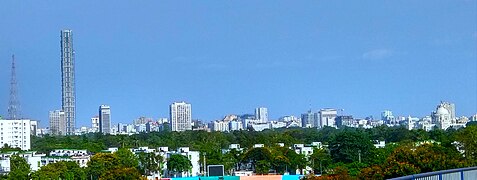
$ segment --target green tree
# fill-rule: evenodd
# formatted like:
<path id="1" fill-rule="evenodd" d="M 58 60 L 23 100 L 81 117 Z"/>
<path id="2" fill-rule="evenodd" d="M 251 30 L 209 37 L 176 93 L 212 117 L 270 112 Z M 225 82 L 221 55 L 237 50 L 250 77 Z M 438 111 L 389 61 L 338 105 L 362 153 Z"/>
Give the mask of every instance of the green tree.
<path id="1" fill-rule="evenodd" d="M 359 160 L 361 156 L 362 162 L 367 162 L 371 161 L 372 157 L 372 151 L 374 147 L 368 135 L 364 131 L 357 129 L 346 129 L 330 139 L 329 148 L 332 159 L 336 162 L 351 163 Z"/>
<path id="2" fill-rule="evenodd" d="M 104 177 L 101 178 L 101 180 L 132 180 L 147 179 L 142 177 L 139 171 L 135 168 L 121 167 L 117 167 L 119 168 L 116 168 L 106 172 L 104 176 Z"/>
<path id="3" fill-rule="evenodd" d="M 477 126 L 473 125 L 472 125 L 460 130 L 456 133 L 456 141 L 460 143 L 458 143 L 459 148 L 463 148 L 461 149 L 464 150 L 465 157 L 470 166 L 476 166 L 477 164 Z"/>
<path id="4" fill-rule="evenodd" d="M 124 148 L 120 148 L 119 150 L 114 153 L 119 163 L 118 165 L 122 167 L 133 168 L 139 167 L 137 166 L 139 165 L 138 158 L 128 149 Z"/>
<path id="5" fill-rule="evenodd" d="M 192 165 L 189 159 L 185 156 L 178 154 L 172 154 L 167 161 L 167 167 L 168 171 L 175 175 L 178 173 L 187 172 L 192 168 Z"/>
<path id="6" fill-rule="evenodd" d="M 10 147 L 9 145 L 5 143 L 1 149 L 0 150 L 1 153 L 9 152 L 14 151 L 21 151 L 21 149 L 17 147 L 15 148 Z"/>
<path id="7" fill-rule="evenodd" d="M 40 168 L 41 169 L 37 171 L 33 173 L 32 172 L 31 178 L 35 180 L 49 179 L 53 179 L 78 180 L 85 180 L 86 178 L 86 174 L 83 168 L 79 167 L 79 166 L 76 162 L 70 161 L 60 161 L 58 162 L 49 164 Z"/>
<path id="8" fill-rule="evenodd" d="M 9 179 L 15 179 L 13 180 L 22 179 L 29 179 L 29 175 L 31 171 L 30 168 L 30 166 L 24 158 L 19 156 L 15 154 L 10 157 L 10 171 L 9 176 L 8 174 Z"/>
<path id="9" fill-rule="evenodd" d="M 271 163 L 272 157 L 270 150 L 267 148 L 253 148 L 244 153 L 243 161 L 244 160 L 245 162 L 249 162 L 251 163 L 253 168 L 256 168 L 256 163 L 263 160 Z"/>
<path id="10" fill-rule="evenodd" d="M 308 165 L 308 163 L 305 156 L 302 154 L 298 154 L 294 151 L 292 150 L 288 150 L 290 151 L 286 151 L 284 155 L 288 158 L 290 162 L 290 166 L 288 167 L 291 171 L 293 175 L 297 169 L 300 170 L 300 173 L 303 173 L 303 169 Z"/>
<path id="11" fill-rule="evenodd" d="M 236 169 L 238 166 L 238 162 L 239 164 L 242 155 L 240 152 L 235 149 L 231 149 L 229 152 L 225 153 L 222 157 L 222 163 L 220 163 L 224 165 L 224 170 L 230 173 L 227 173 L 231 175 L 232 168 L 233 169 L 237 170 Z"/>
<path id="12" fill-rule="evenodd" d="M 319 149 L 315 148 L 312 155 L 310 155 L 310 160 L 312 163 L 311 165 L 315 174 L 322 174 L 324 168 L 325 172 L 329 168 L 332 163 L 332 161 L 331 157 L 329 153 L 326 149 Z"/>
<path id="13" fill-rule="evenodd" d="M 105 153 L 98 153 L 94 155 L 93 155 L 90 160 L 87 164 L 88 170 L 88 176 L 93 178 L 94 179 L 100 179 L 101 177 L 105 177 L 109 170 L 110 171 L 119 167 L 119 163 L 118 159 L 115 154 Z"/>
<path id="14" fill-rule="evenodd" d="M 154 172 L 159 172 L 160 174 L 160 170 L 162 169 L 163 160 L 163 158 L 161 155 L 153 153 L 148 153 L 142 152 L 138 154 L 139 164 L 139 169 L 142 174 L 146 175 L 150 175 Z"/>
<path id="15" fill-rule="evenodd" d="M 257 174 L 268 174 L 271 166 L 269 161 L 264 160 L 260 160 L 256 162 L 255 169 Z"/>

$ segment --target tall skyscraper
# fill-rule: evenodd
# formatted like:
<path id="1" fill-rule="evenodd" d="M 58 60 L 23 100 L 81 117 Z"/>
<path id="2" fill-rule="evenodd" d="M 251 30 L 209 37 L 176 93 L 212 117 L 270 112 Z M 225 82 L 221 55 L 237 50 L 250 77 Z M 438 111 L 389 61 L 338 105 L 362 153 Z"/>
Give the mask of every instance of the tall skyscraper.
<path id="1" fill-rule="evenodd" d="M 62 82 L 62 109 L 65 114 L 66 124 L 66 135 L 73 135 L 75 130 L 75 53 L 73 47 L 73 36 L 71 30 L 61 30 L 61 60 Z"/>
<path id="2" fill-rule="evenodd" d="M 174 131 L 181 131 L 192 130 L 192 124 L 191 126 L 192 121 L 191 110 L 191 104 L 190 104 L 183 102 L 174 102 L 174 103 L 170 105 L 170 118 L 171 124 L 170 122 L 171 130 Z"/>
<path id="3" fill-rule="evenodd" d="M 54 111 L 50 111 L 49 114 L 49 120 L 50 134 L 53 135 L 65 135 L 66 133 L 66 126 L 65 113 L 61 110 L 56 110 Z"/>
<path id="4" fill-rule="evenodd" d="M 104 134 L 110 134 L 111 128 L 111 117 L 110 106 L 105 105 L 101 105 L 99 108 L 99 132 L 103 133 Z"/>
<path id="5" fill-rule="evenodd" d="M 268 109 L 264 107 L 260 107 L 255 109 L 255 118 L 260 121 L 258 122 L 264 123 L 268 122 Z"/>

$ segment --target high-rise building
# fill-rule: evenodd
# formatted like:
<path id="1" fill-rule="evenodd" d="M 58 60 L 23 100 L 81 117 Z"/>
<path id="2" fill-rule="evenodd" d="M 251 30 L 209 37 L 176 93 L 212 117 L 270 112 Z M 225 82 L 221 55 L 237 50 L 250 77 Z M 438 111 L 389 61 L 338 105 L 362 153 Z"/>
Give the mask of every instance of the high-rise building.
<path id="1" fill-rule="evenodd" d="M 61 30 L 61 62 L 62 84 L 62 109 L 65 114 L 66 124 L 66 135 L 73 135 L 75 130 L 75 53 L 73 47 L 73 36 L 71 30 Z"/>
<path id="2" fill-rule="evenodd" d="M 320 121 L 321 127 L 328 126 L 332 127 L 336 127 L 335 119 L 337 116 L 337 110 L 335 109 L 325 108 L 327 109 L 321 109 L 319 112 Z"/>
<path id="3" fill-rule="evenodd" d="M 66 122 L 65 113 L 61 110 L 57 110 L 53 111 L 50 111 L 49 114 L 49 120 L 50 134 L 53 135 L 66 135 L 67 130 L 66 129 Z"/>
<path id="4" fill-rule="evenodd" d="M 91 127 L 93 132 L 99 132 L 99 116 L 95 116 L 91 118 Z"/>
<path id="5" fill-rule="evenodd" d="M 192 130 L 192 124 L 191 126 L 192 121 L 191 110 L 191 104 L 190 104 L 183 102 L 175 102 L 170 105 L 170 121 L 171 130 L 174 131 L 179 131 Z"/>
<path id="6" fill-rule="evenodd" d="M 99 108 L 99 132 L 105 134 L 110 134 L 111 132 L 111 115 L 110 106 L 106 105 L 101 105 Z"/>
<path id="7" fill-rule="evenodd" d="M 255 109 L 255 117 L 260 123 L 264 123 L 268 122 L 268 109 L 264 107 L 260 107 Z"/>
<path id="8" fill-rule="evenodd" d="M 310 109 L 308 112 L 301 115 L 301 117 L 302 127 L 306 128 L 310 128 L 315 127 L 317 128 L 322 126 L 321 125 L 318 118 L 318 113 L 313 113 Z"/>
<path id="9" fill-rule="evenodd" d="M 15 148 L 19 148 L 22 150 L 29 150 L 31 145 L 30 137 L 31 133 L 31 126 L 30 122 L 32 122 L 28 119 L 17 119 L 15 120 L 0 120 L 0 129 L 2 133 L 0 133 L 0 144 L 4 145 L 5 144 L 6 144 L 11 147 Z"/>

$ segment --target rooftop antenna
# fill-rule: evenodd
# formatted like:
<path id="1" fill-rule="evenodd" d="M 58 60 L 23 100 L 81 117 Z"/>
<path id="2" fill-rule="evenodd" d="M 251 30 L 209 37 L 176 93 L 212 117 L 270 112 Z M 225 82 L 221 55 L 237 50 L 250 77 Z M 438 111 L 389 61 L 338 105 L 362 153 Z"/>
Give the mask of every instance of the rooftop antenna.
<path id="1" fill-rule="evenodd" d="M 19 119 L 20 117 L 20 112 L 19 101 L 17 95 L 17 84 L 15 68 L 15 57 L 13 53 L 12 58 L 11 77 L 10 97 L 8 111 L 8 118 L 12 120 Z"/>

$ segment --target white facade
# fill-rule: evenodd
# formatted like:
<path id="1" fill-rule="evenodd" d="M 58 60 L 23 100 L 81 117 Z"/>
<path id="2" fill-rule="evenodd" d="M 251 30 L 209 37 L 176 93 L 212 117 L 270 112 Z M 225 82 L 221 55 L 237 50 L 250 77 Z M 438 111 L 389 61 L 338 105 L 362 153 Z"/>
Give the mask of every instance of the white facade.
<path id="1" fill-rule="evenodd" d="M 200 155 L 199 151 L 191 151 L 190 152 L 189 147 L 181 147 L 174 151 L 167 151 L 168 150 L 169 149 L 165 149 L 166 151 L 163 151 L 157 153 L 161 154 L 167 162 L 167 160 L 171 155 L 175 154 L 179 154 L 185 156 L 191 161 L 192 167 L 188 172 L 184 172 L 179 174 L 175 174 L 176 177 L 192 177 L 199 176 L 200 174 L 200 164 L 199 159 L 200 161 Z M 174 176 L 174 174 L 170 174 L 167 170 L 167 163 L 166 161 L 163 171 L 170 176 Z"/>
<path id="2" fill-rule="evenodd" d="M 445 130 L 450 127 L 453 123 L 452 121 L 450 112 L 442 105 L 444 104 L 439 104 L 435 112 L 432 113 L 432 122 L 437 125 L 438 128 Z"/>
<path id="3" fill-rule="evenodd" d="M 243 130 L 243 126 L 242 121 L 234 120 L 232 121 L 230 121 L 229 124 L 229 131 L 232 131 Z"/>
<path id="4" fill-rule="evenodd" d="M 99 132 L 99 116 L 94 116 L 96 117 L 92 117 L 91 120 L 91 124 L 92 132 Z"/>
<path id="5" fill-rule="evenodd" d="M 386 123 L 392 125 L 396 125 L 397 123 L 395 116 L 394 116 L 392 111 L 388 110 L 386 110 L 381 113 L 381 120 L 382 120 Z"/>
<path id="6" fill-rule="evenodd" d="M 174 103 L 170 105 L 170 116 L 171 124 L 170 122 L 171 130 L 174 131 L 181 131 L 192 130 L 192 124 L 191 126 L 192 121 L 191 108 L 191 104 L 190 104 L 183 102 L 174 102 Z"/>
<path id="7" fill-rule="evenodd" d="M 336 127 L 335 118 L 336 120 L 337 114 L 337 110 L 335 109 L 331 109 L 327 108 L 329 109 L 322 109 L 319 111 L 319 115 L 320 119 L 321 127 L 328 126 L 332 127 Z"/>
<path id="8" fill-rule="evenodd" d="M 54 111 L 50 111 L 49 114 L 49 120 L 50 134 L 53 135 L 66 135 L 66 119 L 65 112 L 64 112 L 61 110 L 56 110 Z"/>
<path id="9" fill-rule="evenodd" d="M 254 123 L 250 124 L 250 126 L 251 127 L 256 131 L 262 131 L 268 129 L 272 128 L 271 127 L 270 123 Z"/>
<path id="10" fill-rule="evenodd" d="M 212 130 L 215 131 L 224 132 L 228 132 L 229 130 L 229 122 L 227 122 L 222 120 L 218 120 L 213 122 L 213 126 Z"/>
<path id="11" fill-rule="evenodd" d="M 12 151 L 14 152 L 1 153 L 0 156 L 0 173 L 6 173 L 10 172 L 10 157 L 15 154 L 20 156 L 21 157 L 25 158 L 25 159 L 29 165 L 30 163 L 30 168 L 32 171 L 36 171 L 40 169 L 41 165 L 41 159 L 47 155 L 43 154 L 38 154 L 34 151 L 21 152 L 16 152 Z"/>
<path id="12" fill-rule="evenodd" d="M 15 148 L 19 148 L 22 150 L 29 150 L 31 145 L 30 139 L 31 131 L 31 121 L 27 119 L 24 119 L 20 120 L 0 120 L 0 143 L 3 147 L 3 144 L 7 144 L 11 147 Z"/>
<path id="13" fill-rule="evenodd" d="M 260 107 L 255 109 L 255 118 L 261 122 L 261 123 L 265 123 L 268 122 L 268 109 L 264 107 Z"/>

